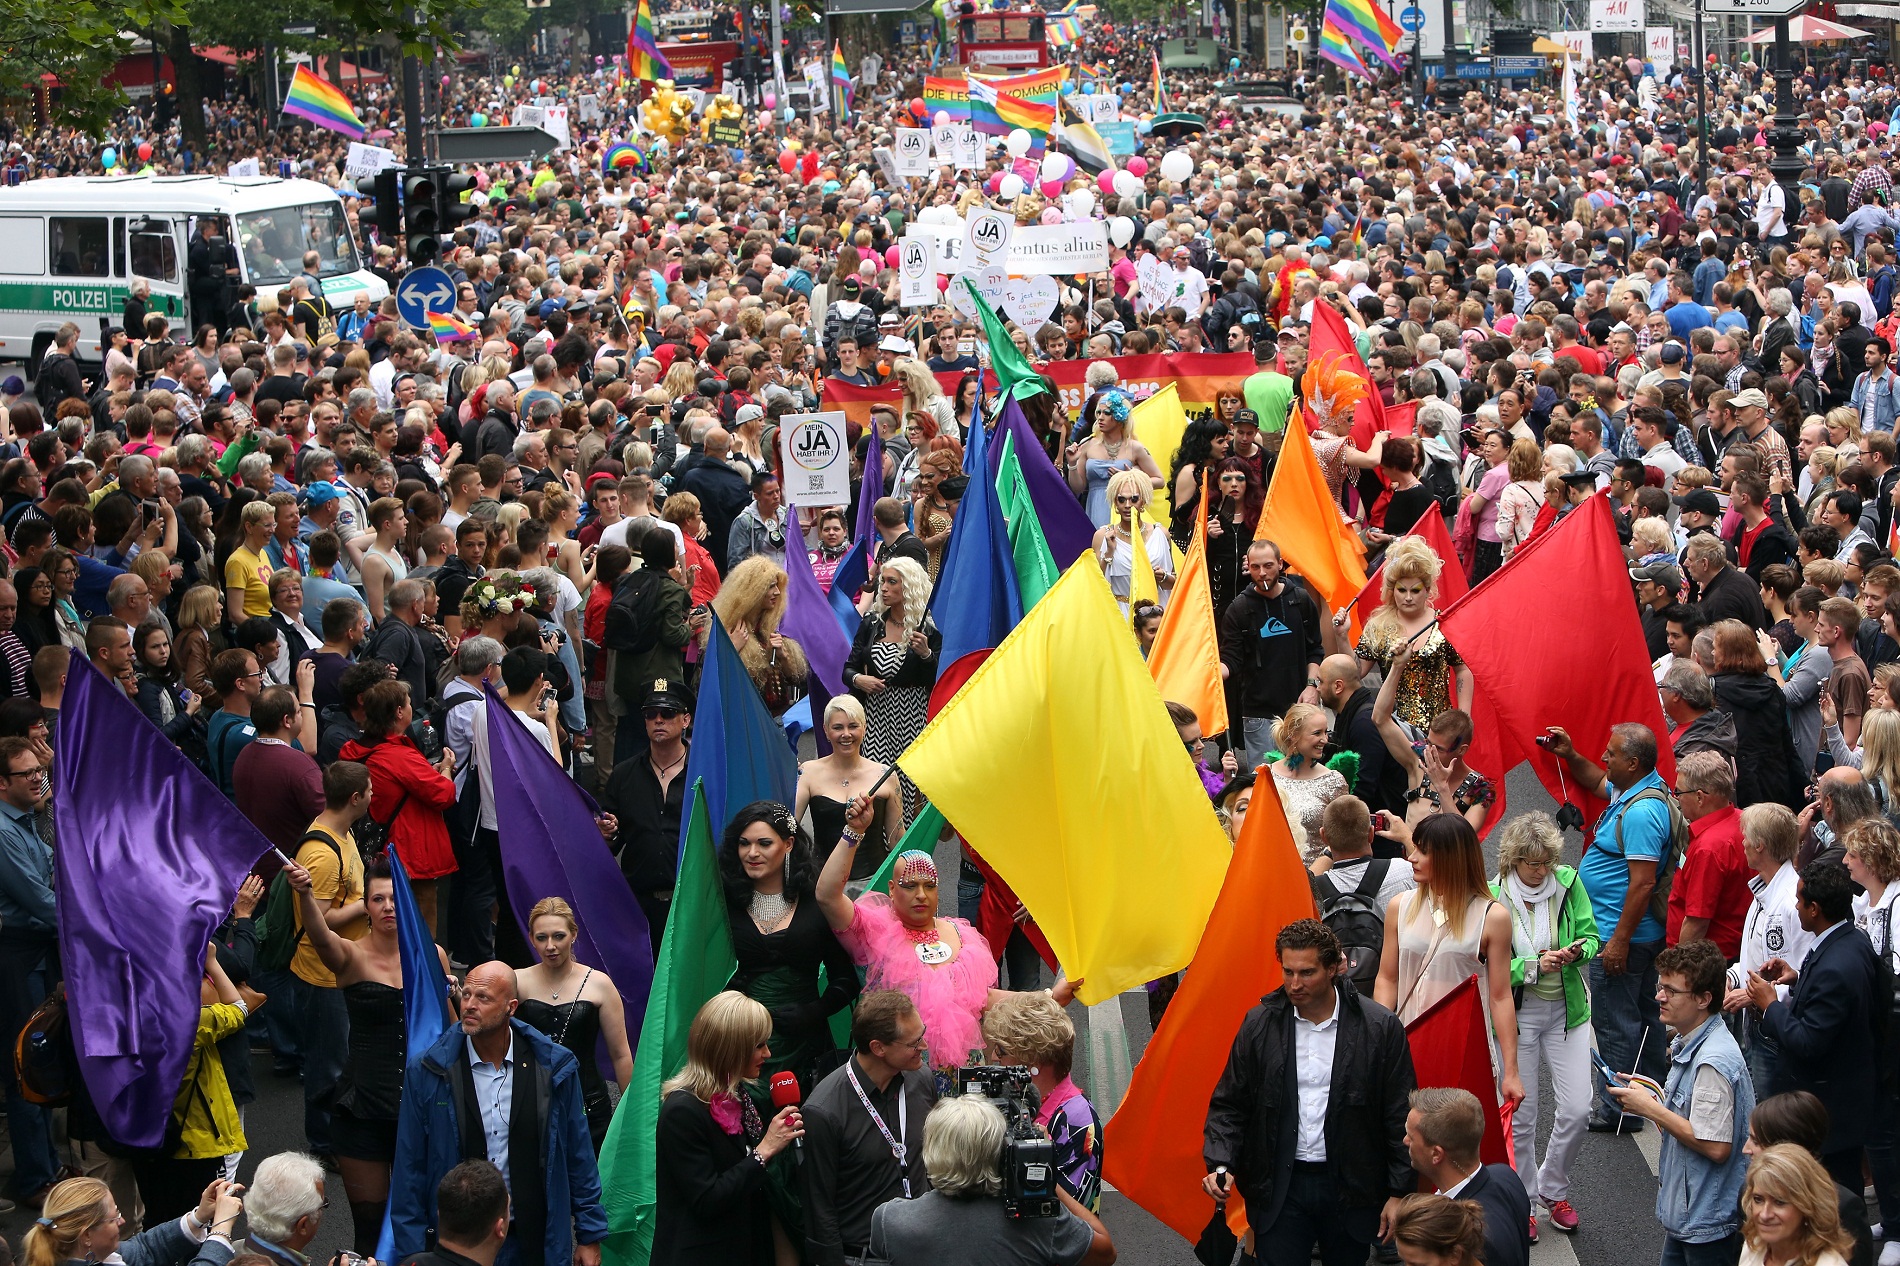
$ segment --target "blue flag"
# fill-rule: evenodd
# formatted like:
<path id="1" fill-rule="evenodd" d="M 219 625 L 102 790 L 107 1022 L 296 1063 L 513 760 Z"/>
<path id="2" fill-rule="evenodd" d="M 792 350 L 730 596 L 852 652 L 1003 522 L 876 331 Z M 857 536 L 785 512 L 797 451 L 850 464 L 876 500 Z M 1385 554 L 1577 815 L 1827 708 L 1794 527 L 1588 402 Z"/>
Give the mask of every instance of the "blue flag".
<path id="1" fill-rule="evenodd" d="M 844 631 L 848 642 L 855 638 L 862 619 L 855 605 L 855 599 L 869 578 L 869 565 L 873 550 L 871 538 L 859 539 L 840 561 L 834 573 L 832 587 L 827 597 L 838 624 Z"/>
<path id="2" fill-rule="evenodd" d="M 1022 618 L 1022 603 L 1009 542 L 993 478 L 980 474 L 971 479 L 957 512 L 930 601 L 930 613 L 943 635 L 941 663 L 947 666 L 971 651 L 995 648 Z M 966 470 L 988 472 L 988 440 L 978 412 L 969 431 L 966 452 Z"/>
<path id="3" fill-rule="evenodd" d="M 766 707 L 721 622 L 713 616 L 697 701 L 685 775 L 688 785 L 702 784 L 715 840 L 721 836 L 732 813 L 755 800 L 770 799 L 789 807 L 793 804 L 797 775 L 796 763 L 779 721 Z M 681 848 L 685 843 L 687 822 L 682 820 Z"/>
<path id="4" fill-rule="evenodd" d="M 128 1146 L 157 1147 L 162 1141 L 192 1050 L 201 1010 L 200 985 L 209 943 L 250 867 L 273 846 L 215 785 L 190 763 L 126 695 L 74 650 L 61 712 L 54 769 L 54 804 L 59 826 L 55 873 L 58 937 L 71 1003 L 68 1009 L 79 1069 L 103 1123 L 114 1139 Z"/>
<path id="5" fill-rule="evenodd" d="M 991 483 L 997 479 L 1004 448 L 1002 441 L 1005 430 L 1014 438 L 1014 449 L 1042 534 L 1059 571 L 1090 551 L 1095 529 L 1078 500 L 1035 437 L 1014 397 L 1005 397 L 996 426 L 996 433 L 987 446 L 987 464 Z"/>
<path id="6" fill-rule="evenodd" d="M 448 984 L 435 943 L 421 918 L 407 874 L 393 848 L 386 853 L 392 873 L 398 944 L 403 978 L 407 1060 L 413 1060 L 430 1047 L 454 1023 L 448 1003 Z M 395 1255 L 393 1232 L 387 1208 L 375 1258 L 380 1262 L 393 1262 Z M 398 1124 L 398 1150 L 401 1155 L 419 1154 L 420 1142 L 403 1139 L 402 1132 L 410 1127 L 411 1118 L 403 1117 Z"/>
<path id="7" fill-rule="evenodd" d="M 486 716 L 491 778 L 507 898 L 526 942 L 532 944 L 528 915 L 534 904 L 545 897 L 561 897 L 572 908 L 578 928 L 573 948 L 573 959 L 610 975 L 629 1018 L 643 1014 L 653 977 L 653 953 L 648 924 L 596 824 L 597 805 L 558 765 L 518 716 L 488 686 Z M 630 1034 L 638 1027 L 629 1020 Z"/>

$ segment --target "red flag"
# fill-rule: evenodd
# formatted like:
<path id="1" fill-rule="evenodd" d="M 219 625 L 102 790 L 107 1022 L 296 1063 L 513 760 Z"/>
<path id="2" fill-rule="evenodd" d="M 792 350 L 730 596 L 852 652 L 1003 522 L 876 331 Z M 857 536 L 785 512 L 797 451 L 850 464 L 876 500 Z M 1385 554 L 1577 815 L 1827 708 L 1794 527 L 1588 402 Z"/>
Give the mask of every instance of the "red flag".
<path id="1" fill-rule="evenodd" d="M 1136 1069 L 1126 1097 L 1105 1130 L 1104 1177 L 1130 1199 L 1192 1243 L 1213 1215 L 1214 1205 L 1201 1189 L 1204 1128 L 1211 1096 L 1225 1066 L 1235 1034 L 1249 1010 L 1282 982 L 1274 942 L 1281 928 L 1298 919 L 1316 917 L 1310 888 L 1270 777 L 1260 777 L 1221 890 L 1189 969 Z M 1228 1225 L 1244 1228 L 1238 1197 L 1228 1201 Z"/>
<path id="2" fill-rule="evenodd" d="M 1416 429 L 1416 400 L 1383 407 L 1383 426 L 1392 437 L 1411 437 Z M 1366 402 L 1362 402 L 1360 407 L 1355 410 L 1355 418 L 1350 434 L 1353 443 L 1363 451 L 1369 449 L 1380 428 L 1380 420 L 1374 417 Z M 1375 384 L 1370 398 L 1373 402 L 1379 399 Z"/>
<path id="3" fill-rule="evenodd" d="M 1355 373 L 1364 379 L 1370 389 L 1355 411 L 1353 438 L 1362 450 L 1370 445 L 1372 435 L 1388 428 L 1387 411 L 1344 317 L 1328 303 L 1315 300 L 1309 338 L 1309 363 L 1317 365 L 1327 353 L 1336 353 L 1341 359 L 1340 367 Z M 1365 439 L 1359 439 L 1363 428 Z"/>
<path id="4" fill-rule="evenodd" d="M 1441 611 L 1451 606 L 1468 591 L 1469 585 L 1442 516 L 1435 505 L 1418 519 L 1405 536 L 1423 538 L 1444 565 L 1439 578 L 1436 605 Z M 1356 609 L 1368 620 L 1380 605 L 1383 567 L 1383 560 L 1358 596 Z"/>
<path id="5" fill-rule="evenodd" d="M 901 382 L 877 386 L 858 386 L 827 376 L 821 387 L 823 409 L 844 411 L 849 421 L 861 427 L 871 426 L 871 409 L 878 404 L 891 405 L 902 412 L 903 388 Z"/>
<path id="6" fill-rule="evenodd" d="M 1584 795 L 1566 775 L 1560 762 L 1531 743 L 1550 726 L 1564 727 L 1578 751 L 1592 757 L 1604 749 L 1613 725 L 1630 721 L 1648 725 L 1658 738 L 1658 775 L 1673 785 L 1673 758 L 1634 599 L 1606 496 L 1598 493 L 1550 530 L 1519 548 L 1503 568 L 1440 613 L 1440 626 L 1475 676 L 1474 739 L 1466 762 L 1492 779 L 1499 795 L 1486 826 L 1504 818 L 1504 775 L 1521 760 L 1532 759 L 1538 777 L 1554 798 L 1572 800 L 1593 821 L 1604 805 Z M 1588 680 L 1579 679 L 1576 649 L 1589 647 Z"/>
<path id="7" fill-rule="evenodd" d="M 1510 1164 L 1509 1146 L 1500 1118 L 1497 1090 L 1491 1064 L 1485 998 L 1477 975 L 1461 983 L 1406 1026 L 1418 1087 L 1456 1087 L 1470 1091 L 1484 1108 L 1485 1126 L 1480 1152 L 1481 1162 Z"/>

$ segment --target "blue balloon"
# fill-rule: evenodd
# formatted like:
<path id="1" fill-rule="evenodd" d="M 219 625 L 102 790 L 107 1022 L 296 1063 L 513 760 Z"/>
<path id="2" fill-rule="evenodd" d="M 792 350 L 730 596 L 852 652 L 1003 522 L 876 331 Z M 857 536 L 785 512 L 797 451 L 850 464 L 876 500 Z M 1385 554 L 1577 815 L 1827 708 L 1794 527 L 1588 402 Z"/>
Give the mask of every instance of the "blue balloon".
<path id="1" fill-rule="evenodd" d="M 1148 120 L 1137 120 L 1136 125 L 1137 132 L 1142 135 L 1147 135 L 1151 133 L 1152 129 L 1152 122 Z"/>
<path id="2" fill-rule="evenodd" d="M 105 168 L 110 169 L 116 166 L 118 158 L 117 151 L 112 147 L 108 146 L 103 151 L 101 155 L 102 164 Z"/>
<path id="3" fill-rule="evenodd" d="M 1237 57 L 1232 57 L 1229 64 L 1231 69 L 1238 70 L 1240 66 L 1240 59 Z"/>
<path id="4" fill-rule="evenodd" d="M 1095 91 L 1095 84 L 1092 81 L 1083 83 L 1081 90 L 1083 95 L 1092 95 Z"/>
<path id="5" fill-rule="evenodd" d="M 789 104 L 783 107 L 782 116 L 785 122 L 789 124 L 796 120 L 796 108 Z"/>
<path id="6" fill-rule="evenodd" d="M 1120 85 L 1120 91 L 1125 94 L 1131 92 L 1133 89 L 1132 83 L 1125 82 Z"/>

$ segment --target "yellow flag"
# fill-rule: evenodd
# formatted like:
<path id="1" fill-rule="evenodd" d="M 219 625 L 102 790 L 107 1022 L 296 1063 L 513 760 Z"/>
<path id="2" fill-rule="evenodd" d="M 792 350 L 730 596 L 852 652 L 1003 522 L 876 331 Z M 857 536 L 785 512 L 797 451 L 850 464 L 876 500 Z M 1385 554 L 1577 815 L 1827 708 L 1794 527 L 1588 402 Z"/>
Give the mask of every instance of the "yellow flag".
<path id="1" fill-rule="evenodd" d="M 1186 429 L 1187 419 L 1174 382 L 1131 409 L 1128 434 L 1141 441 L 1162 473 L 1169 471 Z M 1171 526 L 1172 486 L 1166 486 L 1155 492 L 1147 511 L 1148 519 L 1165 529 Z"/>
<path id="2" fill-rule="evenodd" d="M 897 763 L 1025 904 L 1088 1005 L 1184 967 L 1192 956 L 1233 853 L 1099 568 L 1085 559 L 1070 568 L 925 729 Z"/>
<path id="3" fill-rule="evenodd" d="M 1148 670 L 1164 700 L 1176 701 L 1194 709 L 1204 735 L 1218 735 L 1228 730 L 1229 718 L 1221 676 L 1217 629 L 1205 554 L 1208 488 L 1203 482 L 1195 532 L 1148 658 Z"/>
<path id="4" fill-rule="evenodd" d="M 1320 470 L 1303 419 L 1290 418 L 1254 538 L 1271 540 L 1279 546 L 1284 564 L 1308 580 L 1334 612 L 1346 606 L 1366 585 L 1364 546 L 1347 523 Z M 1356 639 L 1361 620 L 1355 607 L 1352 621 L 1353 635 Z"/>
<path id="5" fill-rule="evenodd" d="M 1130 543 L 1132 558 L 1129 597 L 1129 609 L 1131 626 L 1136 604 L 1145 600 L 1159 604 L 1159 593 L 1158 584 L 1143 534 L 1145 525 L 1140 515 L 1135 515 L 1132 525 L 1133 538 Z"/>

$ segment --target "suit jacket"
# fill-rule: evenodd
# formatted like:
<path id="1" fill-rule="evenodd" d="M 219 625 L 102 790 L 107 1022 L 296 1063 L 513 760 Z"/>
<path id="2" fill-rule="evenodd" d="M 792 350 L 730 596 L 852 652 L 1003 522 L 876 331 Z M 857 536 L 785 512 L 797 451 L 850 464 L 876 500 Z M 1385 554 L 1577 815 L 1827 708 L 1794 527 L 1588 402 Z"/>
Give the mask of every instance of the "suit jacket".
<path id="1" fill-rule="evenodd" d="M 1772 1093 L 1804 1089 L 1818 1096 L 1829 1111 L 1829 1131 L 1822 1152 L 1831 1153 L 1862 1146 L 1868 1140 L 1871 1114 L 1866 1106 L 1878 1102 L 1881 1076 L 1880 1045 L 1891 1004 L 1890 983 L 1865 933 L 1848 922 L 1835 928 L 1807 954 L 1789 999 L 1771 1004 L 1762 1017 L 1763 1031 L 1781 1047 Z"/>
<path id="2" fill-rule="evenodd" d="M 1510 1166 L 1495 1163 L 1483 1165 L 1456 1197 L 1477 1202 L 1484 1211 L 1484 1241 L 1483 1266 L 1528 1266 L 1530 1245 L 1528 1232 L 1531 1207 L 1522 1180 Z"/>
<path id="3" fill-rule="evenodd" d="M 663 1100 L 657 1130 L 656 1208 L 651 1256 L 652 1266 L 688 1266 L 716 1262 L 729 1266 L 770 1266 L 774 1256 L 766 1168 L 749 1156 L 746 1137 L 726 1134 L 712 1119 L 709 1108 L 685 1090 L 675 1090 Z"/>

